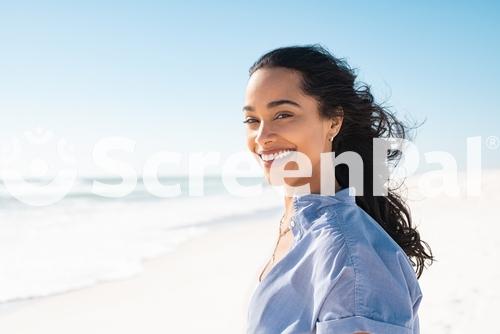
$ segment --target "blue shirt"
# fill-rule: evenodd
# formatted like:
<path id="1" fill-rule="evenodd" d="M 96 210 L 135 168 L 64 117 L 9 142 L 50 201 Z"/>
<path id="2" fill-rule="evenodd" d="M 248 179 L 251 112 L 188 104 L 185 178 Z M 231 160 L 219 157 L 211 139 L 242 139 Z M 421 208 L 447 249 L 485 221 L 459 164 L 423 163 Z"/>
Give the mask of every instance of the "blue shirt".
<path id="1" fill-rule="evenodd" d="M 248 311 L 247 332 L 253 334 L 275 334 L 282 333 L 351 334 L 358 331 L 365 331 L 371 334 L 419 334 L 418 309 L 422 295 L 413 267 L 405 253 L 372 217 L 356 204 L 354 196 L 349 193 L 350 189 L 354 195 L 355 188 L 342 189 L 334 195 L 307 194 L 292 196 L 294 211 L 290 224 L 293 235 L 293 245 L 285 256 L 275 264 L 253 292 Z"/>

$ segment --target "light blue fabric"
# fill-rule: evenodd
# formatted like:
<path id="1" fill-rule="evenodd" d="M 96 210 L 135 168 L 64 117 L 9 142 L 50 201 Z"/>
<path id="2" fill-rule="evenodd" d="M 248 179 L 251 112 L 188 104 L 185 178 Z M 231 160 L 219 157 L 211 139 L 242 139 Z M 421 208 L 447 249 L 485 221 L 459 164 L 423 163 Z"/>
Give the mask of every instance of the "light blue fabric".
<path id="1" fill-rule="evenodd" d="M 285 256 L 275 264 L 253 292 L 248 311 L 247 333 L 256 334 L 300 333 L 333 334 L 351 334 L 357 331 L 364 331 L 374 334 L 419 334 L 418 309 L 422 295 L 415 273 L 405 253 L 381 227 L 375 220 L 356 204 L 354 194 L 355 189 L 351 187 L 339 191 L 334 195 L 329 196 L 317 194 L 298 195 L 292 198 L 295 211 L 290 224 L 295 243 Z"/>

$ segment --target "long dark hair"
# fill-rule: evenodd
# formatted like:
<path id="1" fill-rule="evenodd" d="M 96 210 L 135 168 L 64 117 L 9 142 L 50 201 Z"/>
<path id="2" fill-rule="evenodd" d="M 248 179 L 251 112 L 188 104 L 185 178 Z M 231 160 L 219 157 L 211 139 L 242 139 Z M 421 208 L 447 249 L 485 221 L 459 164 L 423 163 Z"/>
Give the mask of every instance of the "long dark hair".
<path id="1" fill-rule="evenodd" d="M 388 196 L 373 196 L 373 182 L 382 182 L 373 178 L 374 167 L 386 161 L 395 167 L 401 157 L 401 151 L 396 149 L 389 150 L 383 162 L 374 161 L 372 143 L 373 138 L 393 138 L 408 139 L 410 127 L 396 118 L 394 114 L 381 104 L 376 103 L 368 85 L 355 80 L 357 75 L 344 59 L 337 58 L 319 44 L 284 47 L 270 51 L 259 58 L 249 70 L 250 75 L 261 68 L 281 67 L 297 71 L 301 74 L 303 91 L 318 100 L 320 114 L 325 117 L 343 116 L 343 123 L 332 144 L 332 149 L 336 156 L 348 151 L 357 152 L 363 159 L 363 196 L 356 196 L 356 203 L 382 226 L 383 228 L 405 252 L 415 268 L 417 277 L 421 276 L 427 261 L 432 263 L 434 259 L 429 245 L 421 239 L 419 233 L 413 225 L 409 208 L 401 196 L 396 191 L 402 184 L 398 188 L 388 187 Z M 348 165 L 340 164 L 335 167 L 335 176 L 342 189 L 349 186 Z"/>

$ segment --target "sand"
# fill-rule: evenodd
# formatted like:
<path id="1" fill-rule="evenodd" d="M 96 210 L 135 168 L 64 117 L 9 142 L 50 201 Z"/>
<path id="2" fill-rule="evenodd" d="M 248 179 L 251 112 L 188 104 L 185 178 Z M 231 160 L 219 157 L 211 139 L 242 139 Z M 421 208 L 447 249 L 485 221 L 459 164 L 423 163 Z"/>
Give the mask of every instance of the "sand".
<path id="1" fill-rule="evenodd" d="M 257 282 L 257 277 L 272 251 L 281 209 L 255 217 L 238 221 L 228 221 L 183 244 L 174 252 L 146 262 L 142 274 L 129 279 L 104 283 L 91 287 L 29 302 L 0 315 L 0 333 L 123 333 L 245 333 L 247 305 Z M 411 207 L 423 238 L 430 243 L 438 261 L 426 271 L 420 281 L 424 297 L 420 309 L 421 333 L 499 333 L 494 317 L 500 303 L 500 268 L 500 233 L 498 208 L 500 204 L 500 171 L 495 171 L 484 174 L 483 191 L 480 197 L 468 198 L 463 194 L 457 197 L 442 196 L 435 198 L 422 198 L 412 194 Z"/>
<path id="2" fill-rule="evenodd" d="M 156 259 L 147 261 L 143 273 L 138 276 L 129 279 L 98 284 L 96 286 L 45 298 L 22 305 L 0 316 L 0 333 L 148 333 L 241 333 L 245 332 L 247 306 L 253 290 L 258 282 L 257 277 L 272 251 L 275 226 L 272 222 L 279 221 L 279 214 L 276 210 L 265 219 L 242 220 L 234 223 L 228 222 L 212 229 L 205 234 L 180 245 L 176 251 Z"/>

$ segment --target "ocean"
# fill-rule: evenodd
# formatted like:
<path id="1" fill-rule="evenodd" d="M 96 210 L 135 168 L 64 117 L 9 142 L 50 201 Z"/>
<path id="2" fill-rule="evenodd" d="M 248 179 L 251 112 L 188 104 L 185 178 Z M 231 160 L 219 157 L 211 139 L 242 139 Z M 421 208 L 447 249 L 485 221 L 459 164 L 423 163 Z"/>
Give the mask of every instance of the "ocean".
<path id="1" fill-rule="evenodd" d="M 123 198 L 115 199 L 96 195 L 91 191 L 94 180 L 109 184 L 119 183 L 119 180 L 100 178 L 80 178 L 73 186 L 70 191 L 62 200 L 47 206 L 33 206 L 25 204 L 12 196 L 4 182 L 0 182 L 0 305 L 46 296 L 93 285 L 101 282 L 126 278 L 141 273 L 143 261 L 170 252 L 174 252 L 179 244 L 208 231 L 219 222 L 233 219 L 236 224 L 240 218 L 282 205 L 279 194 L 261 178 L 246 178 L 238 181 L 244 185 L 261 185 L 263 190 L 259 196 L 242 197 L 230 194 L 219 176 L 204 177 L 204 196 L 189 196 L 187 176 L 160 178 L 162 184 L 181 184 L 181 196 L 170 198 L 160 198 L 149 193 L 140 179 L 133 192 Z M 22 193 L 25 185 L 20 183 L 18 187 Z M 44 195 L 24 193 L 27 197 Z"/>

